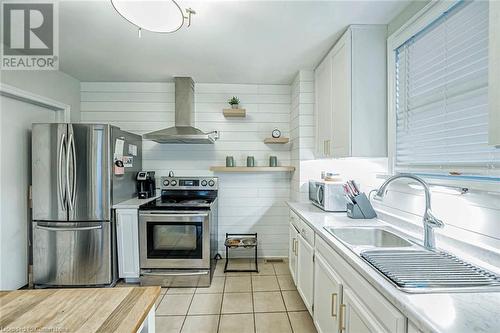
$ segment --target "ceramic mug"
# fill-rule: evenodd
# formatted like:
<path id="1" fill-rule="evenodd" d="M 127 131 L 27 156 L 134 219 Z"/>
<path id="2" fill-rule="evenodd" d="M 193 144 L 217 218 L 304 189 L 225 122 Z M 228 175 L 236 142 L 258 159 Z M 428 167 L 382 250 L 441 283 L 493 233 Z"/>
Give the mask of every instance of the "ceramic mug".
<path id="1" fill-rule="evenodd" d="M 247 159 L 247 167 L 254 167 L 255 165 L 255 160 L 253 156 L 248 156 Z"/>
<path id="2" fill-rule="evenodd" d="M 226 167 L 233 167 L 235 166 L 234 157 L 232 156 L 226 156 Z"/>
<path id="3" fill-rule="evenodd" d="M 277 167 L 278 165 L 278 163 L 277 156 L 270 156 L 269 161 L 269 166 L 272 167 Z"/>

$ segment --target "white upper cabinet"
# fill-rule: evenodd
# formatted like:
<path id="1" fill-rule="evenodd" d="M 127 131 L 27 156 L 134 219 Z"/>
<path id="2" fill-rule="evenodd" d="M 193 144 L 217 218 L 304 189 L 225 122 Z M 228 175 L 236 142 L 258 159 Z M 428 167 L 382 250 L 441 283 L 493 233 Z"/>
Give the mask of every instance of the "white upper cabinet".
<path id="1" fill-rule="evenodd" d="M 366 157 L 380 157 L 387 156 L 387 106 L 386 25 L 351 25 L 316 69 L 315 74 L 316 155 L 319 158 Z"/>
<path id="2" fill-rule="evenodd" d="M 316 157 L 327 157 L 329 152 L 327 149 L 327 144 L 331 141 L 332 111 L 332 71 L 331 58 L 327 56 L 321 64 L 315 69 L 315 102 L 316 124 Z"/>
<path id="3" fill-rule="evenodd" d="M 337 43 L 331 53 L 332 73 L 332 128 L 331 132 L 332 142 L 328 147 L 330 156 L 337 157 L 350 157 L 351 118 L 351 106 L 350 85 L 346 83 L 351 82 L 351 74 L 350 67 L 351 58 L 350 37 L 350 29 Z"/>

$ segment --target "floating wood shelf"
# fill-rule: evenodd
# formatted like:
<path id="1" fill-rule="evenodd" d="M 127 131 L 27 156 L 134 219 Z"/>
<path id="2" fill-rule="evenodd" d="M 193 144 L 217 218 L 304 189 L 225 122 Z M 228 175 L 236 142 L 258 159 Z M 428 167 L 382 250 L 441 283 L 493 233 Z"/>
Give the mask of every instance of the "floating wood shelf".
<path id="1" fill-rule="evenodd" d="M 223 109 L 223 113 L 225 117 L 246 117 L 246 109 Z"/>
<path id="2" fill-rule="evenodd" d="M 265 138 L 264 143 L 269 144 L 285 144 L 289 142 L 289 138 L 283 137 L 279 137 L 281 138 Z"/>
<path id="3" fill-rule="evenodd" d="M 266 167 L 234 167 L 216 166 L 212 166 L 211 168 L 210 166 L 210 171 L 219 172 L 241 172 L 239 173 L 248 172 L 293 172 L 296 168 L 292 166 L 288 166 Z"/>

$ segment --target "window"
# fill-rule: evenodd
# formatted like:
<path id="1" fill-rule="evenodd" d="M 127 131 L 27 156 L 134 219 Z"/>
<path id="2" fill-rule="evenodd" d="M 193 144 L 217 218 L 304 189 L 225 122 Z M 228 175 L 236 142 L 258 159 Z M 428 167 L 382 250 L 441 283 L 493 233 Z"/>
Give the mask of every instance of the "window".
<path id="1" fill-rule="evenodd" d="M 448 171 L 468 167 L 483 169 L 498 167 L 500 163 L 500 149 L 488 145 L 489 116 L 488 101 L 488 1 L 465 2 L 460 1 L 395 50 L 395 100 L 396 126 L 394 160 L 396 170 L 423 169 L 442 169 Z"/>

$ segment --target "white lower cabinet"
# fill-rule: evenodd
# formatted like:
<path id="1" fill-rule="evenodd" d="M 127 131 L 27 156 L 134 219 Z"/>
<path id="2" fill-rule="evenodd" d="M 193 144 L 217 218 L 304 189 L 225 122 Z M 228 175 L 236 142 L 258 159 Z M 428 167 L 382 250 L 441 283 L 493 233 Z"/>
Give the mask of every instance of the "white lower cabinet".
<path id="1" fill-rule="evenodd" d="M 407 318 L 395 307 L 346 261 L 304 221 L 291 211 L 289 262 L 291 274 L 295 281 L 298 292 L 312 317 L 318 333 L 408 333 L 418 332 L 417 328 L 407 324 Z"/>
<path id="2" fill-rule="evenodd" d="M 311 314 L 313 313 L 312 311 L 314 291 L 314 248 L 306 240 L 301 234 L 298 234 L 297 261 L 297 289 L 303 300 L 306 307 Z"/>
<path id="3" fill-rule="evenodd" d="M 118 266 L 119 278 L 129 279 L 131 280 L 138 279 L 140 274 L 139 259 L 139 246 L 138 223 L 138 209 L 116 209 L 117 246 L 118 258 Z"/>
<path id="4" fill-rule="evenodd" d="M 341 333 L 369 333 L 388 332 L 385 328 L 381 326 L 369 310 L 350 288 L 346 287 L 343 291 L 343 299 L 342 304 L 340 307 L 340 327 Z"/>
<path id="5" fill-rule="evenodd" d="M 339 309 L 342 298 L 342 286 L 340 278 L 338 277 L 328 265 L 325 259 L 318 253 L 315 254 L 314 275 L 314 312 L 313 317 L 314 323 L 317 329 L 318 333 L 335 333 L 339 331 Z"/>
<path id="6" fill-rule="evenodd" d="M 289 234 L 289 267 L 292 278 L 295 284 L 297 283 L 297 249 L 297 245 L 298 239 L 297 241 L 298 232 L 292 223 L 289 226 L 290 233 Z"/>
<path id="7" fill-rule="evenodd" d="M 315 243 L 315 252 L 316 260 L 315 265 L 316 271 L 315 295 L 337 291 L 339 295 L 336 301 L 338 309 L 336 321 L 330 327 L 326 315 L 332 308 L 331 299 L 323 295 L 319 299 L 315 298 L 314 315 L 316 327 L 322 332 L 359 333 L 369 332 L 376 333 L 406 333 L 406 318 L 386 299 L 374 288 L 351 266 L 321 238 L 317 237 Z"/>
<path id="8" fill-rule="evenodd" d="M 416 325 L 414 323 L 409 320 L 408 321 L 408 333 L 422 333 L 422 331 L 418 329 Z"/>

